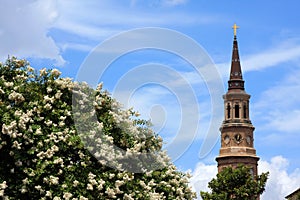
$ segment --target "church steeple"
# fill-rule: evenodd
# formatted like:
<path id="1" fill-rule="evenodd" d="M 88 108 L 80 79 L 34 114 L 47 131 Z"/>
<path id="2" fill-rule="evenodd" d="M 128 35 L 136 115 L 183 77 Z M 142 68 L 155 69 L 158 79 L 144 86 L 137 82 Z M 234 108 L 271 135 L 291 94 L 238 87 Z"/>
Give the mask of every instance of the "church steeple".
<path id="1" fill-rule="evenodd" d="M 228 90 L 237 89 L 244 90 L 244 80 L 243 80 L 241 67 L 239 55 L 237 38 L 236 35 L 236 29 L 239 28 L 235 23 L 233 27 L 234 31 L 234 36 L 233 47 L 231 64 L 230 77 L 229 81 L 228 82 Z"/>
<path id="2" fill-rule="evenodd" d="M 234 27 L 234 36 L 231 67 L 229 79 L 228 84 L 228 89 L 227 94 L 223 95 L 224 103 L 224 119 L 222 124 L 220 128 L 221 134 L 221 146 L 220 150 L 219 155 L 216 159 L 218 163 L 218 171 L 220 171 L 225 167 L 232 166 L 230 167 L 235 167 L 239 164 L 243 164 L 250 167 L 253 173 L 253 175 L 257 175 L 257 163 L 259 159 L 256 154 L 256 151 L 254 147 L 254 127 L 251 122 L 249 112 L 250 112 L 249 105 L 250 95 L 246 93 L 244 87 L 244 83 L 240 61 L 239 57 L 238 46 L 236 35 L 236 29 L 238 28 L 235 23 Z"/>

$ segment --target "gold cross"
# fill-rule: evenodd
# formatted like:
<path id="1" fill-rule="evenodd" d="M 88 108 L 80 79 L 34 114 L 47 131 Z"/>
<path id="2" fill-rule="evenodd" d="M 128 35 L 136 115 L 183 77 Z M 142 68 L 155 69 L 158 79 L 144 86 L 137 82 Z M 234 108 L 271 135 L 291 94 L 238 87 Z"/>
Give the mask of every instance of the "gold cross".
<path id="1" fill-rule="evenodd" d="M 238 27 L 235 23 L 232 27 L 234 31 L 234 36 L 236 36 L 237 30 L 239 27 L 239 25 Z"/>

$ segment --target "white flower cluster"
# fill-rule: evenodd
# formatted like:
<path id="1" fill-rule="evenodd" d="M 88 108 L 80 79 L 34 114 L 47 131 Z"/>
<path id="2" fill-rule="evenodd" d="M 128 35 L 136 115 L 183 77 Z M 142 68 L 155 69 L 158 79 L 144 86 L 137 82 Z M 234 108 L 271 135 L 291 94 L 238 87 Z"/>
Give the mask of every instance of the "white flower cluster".
<path id="1" fill-rule="evenodd" d="M 6 186 L 6 181 L 3 181 L 0 185 L 0 197 L 4 197 L 4 190 L 6 189 L 7 185 Z"/>
<path id="2" fill-rule="evenodd" d="M 8 88 L 12 87 L 14 84 L 13 82 L 4 82 L 4 86 Z M 3 78 L 3 80 L 4 80 L 4 79 Z"/>
<path id="3" fill-rule="evenodd" d="M 5 94 L 5 92 L 0 86 L 0 94 Z"/>
<path id="4" fill-rule="evenodd" d="M 61 72 L 57 69 L 53 69 L 51 72 L 51 74 L 55 76 L 55 77 L 59 77 L 61 74 Z"/>
<path id="5" fill-rule="evenodd" d="M 10 94 L 9 93 L 8 99 L 14 101 L 15 101 L 16 104 L 24 101 L 25 99 L 22 94 L 18 93 L 14 91 Z"/>
<path id="6" fill-rule="evenodd" d="M 73 83 L 71 78 L 58 78 L 60 79 L 55 79 L 54 84 L 58 87 L 62 89 L 66 89 L 66 88 L 71 91 L 73 89 L 74 83 Z"/>
<path id="7" fill-rule="evenodd" d="M 54 153 L 59 151 L 59 148 L 55 145 L 53 145 L 49 150 L 48 148 L 46 152 L 42 151 L 40 151 L 37 155 L 38 158 L 41 159 L 48 158 L 48 159 L 53 157 Z"/>
<path id="8" fill-rule="evenodd" d="M 79 200 L 98 199 L 123 199 L 127 200 L 140 199 L 193 199 L 195 195 L 188 186 L 188 179 L 171 164 L 166 153 L 161 150 L 162 139 L 154 134 L 147 126 L 145 121 L 135 121 L 138 114 L 131 109 L 123 110 L 120 104 L 109 96 L 108 92 L 102 90 L 102 84 L 100 84 L 95 91 L 83 83 L 75 83 L 69 78 L 59 78 L 61 73 L 57 69 L 49 70 L 45 68 L 40 70 L 39 74 L 25 61 L 12 58 L 5 64 L 0 64 L 0 112 L 2 116 L 0 124 L 0 154 L 7 161 L 1 162 L 0 169 L 0 198 L 5 199 L 25 199 L 29 197 L 33 199 Z M 136 173 L 124 170 L 134 168 L 142 168 L 143 173 Z M 161 167 L 153 171 L 151 165 Z M 8 193 L 16 196 L 7 197 Z"/>

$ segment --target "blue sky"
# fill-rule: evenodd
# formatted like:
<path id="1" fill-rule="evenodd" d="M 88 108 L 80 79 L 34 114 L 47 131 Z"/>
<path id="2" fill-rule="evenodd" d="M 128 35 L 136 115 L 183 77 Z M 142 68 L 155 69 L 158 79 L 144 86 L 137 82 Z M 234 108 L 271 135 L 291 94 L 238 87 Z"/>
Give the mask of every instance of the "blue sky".
<path id="1" fill-rule="evenodd" d="M 116 35 L 132 29 L 149 27 L 166 28 L 185 35 L 198 43 L 212 60 L 219 72 L 224 88 L 227 88 L 233 37 L 232 24 L 237 23 L 240 27 L 238 31 L 238 42 L 246 90 L 251 96 L 251 120 L 255 127 L 255 147 L 261 159 L 259 167 L 262 171 L 270 170 L 271 176 L 263 199 L 281 199 L 300 186 L 300 160 L 298 154 L 300 147 L 300 78 L 300 45 L 299 2 L 295 0 L 236 1 L 232 0 L 223 1 L 207 0 L 129 0 L 119 1 L 115 0 L 87 1 L 62 1 L 40 0 L 35 1 L 7 0 L 0 3 L 0 55 L 2 62 L 10 55 L 28 59 L 35 68 L 59 68 L 65 76 L 76 78 L 80 67 L 97 46 Z M 155 129 L 166 141 L 165 149 L 174 142 L 174 138 L 178 138 L 183 142 L 188 141 L 193 143 L 175 162 L 178 168 L 185 171 L 190 170 L 194 177 L 192 181 L 195 190 L 206 189 L 207 183 L 216 173 L 216 165 L 215 161 L 220 145 L 218 141 L 204 158 L 199 158 L 199 151 L 206 137 L 212 115 L 211 94 L 205 81 L 186 60 L 176 54 L 156 49 L 141 49 L 123 55 L 111 64 L 100 79 L 112 94 L 118 87 L 120 92 L 115 94 L 116 98 L 141 112 L 143 117 L 152 119 Z M 175 135 L 182 125 L 187 135 Z M 180 41 L 174 41 L 174 45 L 181 46 Z M 132 96 L 128 97 L 125 91 L 129 91 Z"/>

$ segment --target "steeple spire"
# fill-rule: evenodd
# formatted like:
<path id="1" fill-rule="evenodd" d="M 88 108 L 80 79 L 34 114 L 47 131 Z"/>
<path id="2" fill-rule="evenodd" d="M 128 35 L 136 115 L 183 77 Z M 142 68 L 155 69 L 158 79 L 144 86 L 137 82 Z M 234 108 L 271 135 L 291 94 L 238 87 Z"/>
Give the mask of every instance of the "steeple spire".
<path id="1" fill-rule="evenodd" d="M 228 82 L 228 90 L 237 89 L 244 90 L 244 81 L 242 76 L 242 72 L 240 62 L 238 48 L 238 44 L 237 40 L 236 33 L 237 28 L 239 28 L 235 23 L 233 27 L 234 31 L 234 35 L 233 48 L 231 65 L 230 78 Z"/>

